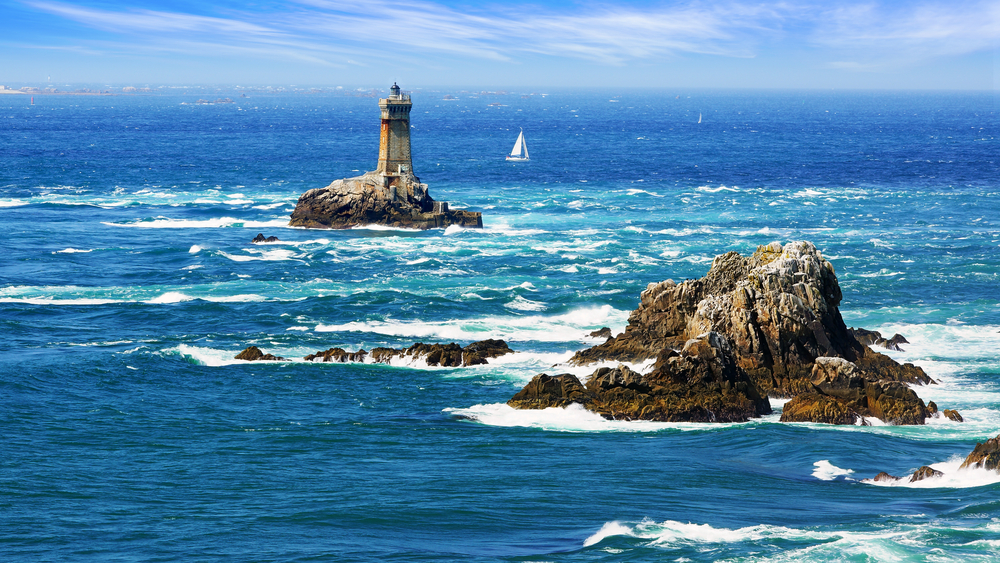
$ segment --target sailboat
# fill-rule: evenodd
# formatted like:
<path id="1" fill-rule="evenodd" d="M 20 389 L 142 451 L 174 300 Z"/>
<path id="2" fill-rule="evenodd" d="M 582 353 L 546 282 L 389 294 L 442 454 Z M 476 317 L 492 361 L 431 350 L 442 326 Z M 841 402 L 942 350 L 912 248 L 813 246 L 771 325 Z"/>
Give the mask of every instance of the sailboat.
<path id="1" fill-rule="evenodd" d="M 523 133 L 523 128 L 520 133 L 510 154 L 506 158 L 507 161 L 528 161 L 529 157 Z"/>

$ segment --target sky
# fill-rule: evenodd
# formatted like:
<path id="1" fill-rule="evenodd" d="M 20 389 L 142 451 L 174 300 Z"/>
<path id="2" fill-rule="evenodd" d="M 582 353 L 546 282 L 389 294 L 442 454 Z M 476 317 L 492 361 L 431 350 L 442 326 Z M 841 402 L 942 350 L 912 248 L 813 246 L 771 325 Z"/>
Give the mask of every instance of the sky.
<path id="1" fill-rule="evenodd" d="M 614 0 L 589 2 L 509 0 L 499 3 L 416 0 L 391 0 L 131 1 L 0 0 L 0 83 L 8 86 L 85 83 L 115 85 L 220 85 L 383 86 L 394 81 L 408 87 L 505 88 L 608 87 L 1000 90 L 1000 0 L 899 0 L 675 2 Z"/>

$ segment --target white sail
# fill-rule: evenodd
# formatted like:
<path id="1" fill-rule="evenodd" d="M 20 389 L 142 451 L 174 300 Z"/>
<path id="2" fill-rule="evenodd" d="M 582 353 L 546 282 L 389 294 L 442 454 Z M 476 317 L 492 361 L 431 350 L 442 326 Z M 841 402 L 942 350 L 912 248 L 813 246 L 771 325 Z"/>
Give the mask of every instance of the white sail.
<path id="1" fill-rule="evenodd" d="M 523 141 L 523 129 L 518 137 L 512 150 L 509 156 L 516 157 L 521 157 L 521 149 Z"/>
<path id="2" fill-rule="evenodd" d="M 505 158 L 510 161 L 525 161 L 529 160 L 527 148 L 522 129 L 518 136 L 514 146 L 510 154 Z"/>

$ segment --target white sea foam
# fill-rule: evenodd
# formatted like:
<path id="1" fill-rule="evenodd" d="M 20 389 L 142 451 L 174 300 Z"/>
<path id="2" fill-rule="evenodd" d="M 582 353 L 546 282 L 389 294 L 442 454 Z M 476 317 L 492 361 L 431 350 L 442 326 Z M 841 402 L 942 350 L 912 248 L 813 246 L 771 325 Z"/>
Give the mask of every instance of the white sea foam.
<path id="1" fill-rule="evenodd" d="M 163 352 L 170 353 L 175 353 L 197 364 L 206 366 L 215 367 L 246 363 L 244 360 L 236 360 L 235 356 L 239 354 L 239 351 L 229 351 L 181 344 L 174 348 L 167 349 Z M 282 363 L 278 361 L 257 361 L 264 363 Z"/>
<path id="2" fill-rule="evenodd" d="M 303 257 L 297 254 L 291 250 L 282 248 L 270 250 L 258 249 L 249 249 L 250 255 L 235 255 L 220 251 L 219 254 L 233 261 L 239 262 L 258 261 L 276 261 L 299 260 Z"/>
<path id="3" fill-rule="evenodd" d="M 192 245 L 189 250 L 190 255 L 191 254 L 196 254 L 202 250 L 203 250 L 203 248 L 197 245 Z"/>
<path id="4" fill-rule="evenodd" d="M 180 292 L 167 292 L 163 294 L 147 301 L 147 303 L 154 304 L 166 304 L 184 302 L 194 300 L 195 298 Z"/>
<path id="5" fill-rule="evenodd" d="M 505 307 L 511 309 L 525 311 L 541 311 L 546 309 L 547 305 L 544 303 L 528 300 L 520 296 L 516 296 L 513 301 L 505 304 Z"/>
<path id="6" fill-rule="evenodd" d="M 350 228 L 353 230 L 364 230 L 390 232 L 403 232 L 416 233 L 423 232 L 419 229 L 405 228 L 374 224 L 367 225 L 360 225 Z"/>
<path id="7" fill-rule="evenodd" d="M 453 416 L 472 420 L 487 425 L 501 427 L 528 427 L 552 431 L 581 433 L 598 432 L 655 432 L 668 429 L 688 431 L 725 428 L 753 423 L 724 423 L 707 426 L 703 423 L 685 423 L 638 421 L 622 421 L 608 420 L 578 404 L 572 404 L 564 408 L 556 407 L 541 409 L 515 409 L 504 403 L 475 405 L 467 408 L 448 408 L 443 410 Z"/>
<path id="8" fill-rule="evenodd" d="M 37 305 L 102 305 L 120 302 L 119 300 L 112 299 L 90 298 L 81 298 L 59 299 L 51 297 L 0 297 L 0 303 L 21 303 Z"/>
<path id="9" fill-rule="evenodd" d="M 812 475 L 818 479 L 828 481 L 834 480 L 838 477 L 842 477 L 846 480 L 855 480 L 847 476 L 849 476 L 855 472 L 850 469 L 843 469 L 835 466 L 830 463 L 829 460 L 820 460 L 814 463 L 815 468 Z"/>
<path id="10" fill-rule="evenodd" d="M 435 322 L 411 321 L 355 321 L 338 325 L 321 325 L 316 327 L 316 332 L 367 332 L 392 336 L 418 338 L 430 338 L 459 341 L 475 341 L 487 338 L 496 338 L 511 341 L 580 342 L 586 334 L 602 326 L 608 326 L 621 332 L 629 314 L 606 305 L 601 307 L 578 309 L 563 314 L 550 316 L 539 315 L 523 316 L 493 316 L 476 319 L 459 319 Z"/>
<path id="11" fill-rule="evenodd" d="M 973 468 L 959 469 L 965 459 L 961 457 L 956 457 L 944 462 L 934 463 L 929 465 L 932 469 L 942 472 L 943 475 L 931 477 L 911 483 L 909 479 L 914 475 L 912 471 L 908 474 L 901 477 L 900 481 L 881 481 L 877 482 L 872 479 L 863 479 L 863 483 L 879 486 L 888 487 L 923 488 L 972 488 L 1000 483 L 1000 473 L 982 468 Z"/>
<path id="12" fill-rule="evenodd" d="M 257 221 L 243 220 L 229 217 L 201 220 L 179 219 L 172 219 L 164 217 L 158 217 L 151 220 L 143 220 L 125 223 L 107 222 L 101 224 L 117 227 L 174 229 L 189 228 L 283 228 L 287 227 L 287 219 L 278 219 L 267 221 Z"/>
<path id="13" fill-rule="evenodd" d="M 729 187 L 722 185 L 715 188 L 708 186 L 699 186 L 695 191 L 710 193 L 716 193 L 724 191 L 733 192 L 739 192 L 740 190 L 737 186 Z"/>
<path id="14" fill-rule="evenodd" d="M 459 225 L 449 225 L 444 231 L 444 236 L 449 236 L 461 233 L 469 229 L 465 229 Z"/>
<path id="15" fill-rule="evenodd" d="M 0 199 L 0 208 L 24 206 L 29 204 L 29 202 L 21 200 L 11 199 Z"/>
<path id="16" fill-rule="evenodd" d="M 93 249 L 84 250 L 72 248 L 67 248 L 62 250 L 53 252 L 53 254 L 60 253 L 89 253 L 93 251 Z"/>

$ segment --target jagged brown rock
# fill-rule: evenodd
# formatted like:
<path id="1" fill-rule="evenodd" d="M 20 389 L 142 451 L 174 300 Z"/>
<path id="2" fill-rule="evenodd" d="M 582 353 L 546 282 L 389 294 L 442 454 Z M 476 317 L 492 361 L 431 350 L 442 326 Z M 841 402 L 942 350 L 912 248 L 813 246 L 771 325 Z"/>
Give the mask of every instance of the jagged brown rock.
<path id="1" fill-rule="evenodd" d="M 405 349 L 397 349 L 382 347 L 377 347 L 368 352 L 363 349 L 353 353 L 348 352 L 341 348 L 333 348 L 305 356 L 306 361 L 362 362 L 369 357 L 373 363 L 389 363 L 396 358 L 422 358 L 429 366 L 458 367 L 486 364 L 488 359 L 497 357 L 513 352 L 504 340 L 488 339 L 470 344 L 464 348 L 454 343 L 446 344 L 431 344 L 417 343 Z"/>
<path id="2" fill-rule="evenodd" d="M 905 343 L 910 343 L 907 339 L 898 333 L 888 339 L 884 338 L 879 331 L 873 331 L 861 328 L 852 328 L 848 329 L 859 342 L 868 346 L 879 346 L 886 349 L 897 351 L 902 351 L 899 345 Z"/>
<path id="3" fill-rule="evenodd" d="M 943 416 L 953 421 L 958 422 L 964 422 L 964 418 L 955 410 L 950 409 L 946 409 L 942 411 Z"/>
<path id="4" fill-rule="evenodd" d="M 764 393 L 776 397 L 789 397 L 813 391 L 810 378 L 816 358 L 839 357 L 854 363 L 866 379 L 924 383 L 934 382 L 919 368 L 910 364 L 902 365 L 860 343 L 848 330 L 839 311 L 842 294 L 833 267 L 810 242 L 791 242 L 783 246 L 775 242 L 761 247 L 749 258 L 732 251 L 716 257 L 706 277 L 677 284 L 671 280 L 649 285 L 641 294 L 639 307 L 631 313 L 626 331 L 606 342 L 575 354 L 570 363 L 580 365 L 609 360 L 635 362 L 657 357 L 663 349 L 677 349 L 696 335 L 711 331 L 725 335 L 731 344 L 738 364 Z"/>
<path id="5" fill-rule="evenodd" d="M 959 468 L 983 468 L 988 470 L 1000 472 L 1000 435 L 981 443 L 977 443 L 974 449 Z"/>
<path id="6" fill-rule="evenodd" d="M 934 477 L 939 477 L 945 474 L 926 465 L 921 467 L 910 477 L 909 482 L 913 483 Z"/>
<path id="7" fill-rule="evenodd" d="M 411 173 L 392 176 L 386 176 L 374 171 L 356 177 L 336 180 L 326 187 L 307 191 L 299 199 L 290 219 L 289 226 L 312 228 L 341 229 L 374 224 L 404 228 L 427 229 L 457 225 L 466 227 L 483 228 L 481 213 L 462 210 L 447 210 L 447 204 L 437 205 L 428 192 L 426 184 L 421 184 L 418 178 Z"/>
<path id="8" fill-rule="evenodd" d="M 886 472 L 881 472 L 873 478 L 873 481 L 878 482 L 895 482 L 900 480 L 900 478 L 889 474 Z"/>
<path id="9" fill-rule="evenodd" d="M 264 354 L 257 346 L 250 346 L 235 356 L 235 359 L 249 361 L 260 361 L 264 360 L 269 361 L 283 361 L 285 358 L 268 354 Z"/>
<path id="10" fill-rule="evenodd" d="M 363 362 L 367 354 L 365 350 L 361 349 L 356 352 L 349 352 L 339 347 L 335 347 L 324 351 L 319 351 L 314 354 L 307 355 L 304 359 L 307 361 L 338 362 Z"/>
<path id="11" fill-rule="evenodd" d="M 255 244 L 277 242 L 281 241 L 275 236 L 264 237 L 263 233 L 258 233 L 251 242 Z"/>
<path id="12" fill-rule="evenodd" d="M 854 424 L 866 417 L 874 417 L 890 424 L 903 425 L 922 425 L 930 413 L 920 398 L 905 384 L 893 381 L 870 381 L 857 365 L 842 358 L 823 357 L 815 359 L 811 382 L 813 390 L 796 396 L 783 406 L 781 422 L 817 422 L 835 424 Z"/>
<path id="13" fill-rule="evenodd" d="M 609 327 L 602 327 L 602 328 L 591 332 L 588 336 L 594 338 L 599 338 L 610 339 L 614 337 Z"/>
<path id="14" fill-rule="evenodd" d="M 571 403 L 578 403 L 606 418 L 620 420 L 647 420 L 677 422 L 742 422 L 771 412 L 769 401 L 762 396 L 743 370 L 737 365 L 731 348 L 724 337 L 716 333 L 707 333 L 687 342 L 679 352 L 668 349 L 659 357 L 651 374 L 641 375 L 624 366 L 597 369 L 583 386 L 575 376 L 566 373 L 555 377 L 539 374 L 508 402 L 511 407 L 533 409 L 565 406 Z"/>

